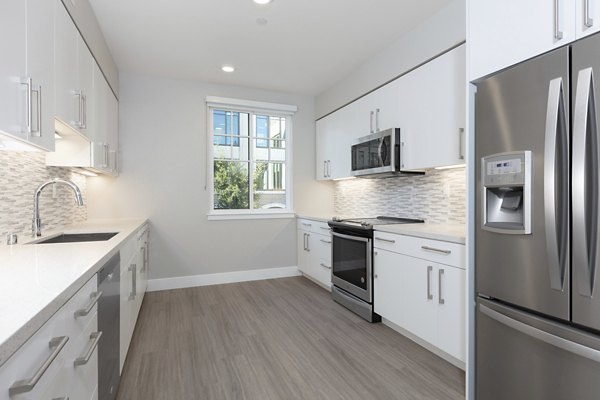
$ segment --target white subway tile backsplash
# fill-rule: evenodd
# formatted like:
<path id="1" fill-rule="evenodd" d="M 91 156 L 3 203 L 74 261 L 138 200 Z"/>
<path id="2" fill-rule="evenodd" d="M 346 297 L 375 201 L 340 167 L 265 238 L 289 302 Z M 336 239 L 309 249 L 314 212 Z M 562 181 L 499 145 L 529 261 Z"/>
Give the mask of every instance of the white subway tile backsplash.
<path id="1" fill-rule="evenodd" d="M 45 166 L 45 153 L 21 152 L 10 152 L 0 151 L 0 203 L 0 240 L 4 241 L 7 233 L 15 233 L 28 236 L 31 232 L 33 213 L 33 196 L 36 189 L 41 183 L 56 177 L 73 181 L 81 189 L 84 200 L 84 206 L 78 207 L 75 203 L 75 198 L 72 190 L 61 185 L 56 185 L 55 198 L 53 187 L 49 186 L 45 188 L 40 200 L 40 212 L 44 230 L 56 229 L 69 224 L 87 219 L 87 207 L 86 178 L 65 168 L 51 167 Z"/>
<path id="2" fill-rule="evenodd" d="M 432 170 L 423 175 L 382 179 L 356 179 L 339 181 L 335 182 L 334 199 L 334 206 L 336 214 L 360 217 L 367 217 L 382 215 L 421 218 L 429 222 L 466 224 L 466 177 L 464 168 L 444 170 Z"/>

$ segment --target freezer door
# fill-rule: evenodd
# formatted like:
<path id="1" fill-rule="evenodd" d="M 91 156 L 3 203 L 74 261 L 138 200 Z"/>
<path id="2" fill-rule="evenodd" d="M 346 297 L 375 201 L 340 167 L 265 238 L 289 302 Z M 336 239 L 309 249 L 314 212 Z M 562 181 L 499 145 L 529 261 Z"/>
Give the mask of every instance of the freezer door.
<path id="1" fill-rule="evenodd" d="M 573 283 L 572 314 L 573 322 L 600 330 L 600 284 L 598 275 L 599 251 L 598 221 L 599 215 L 599 144 L 597 118 L 600 108 L 598 94 L 600 86 L 600 60 L 597 56 L 600 52 L 600 36 L 596 34 L 573 45 L 572 52 L 572 81 L 574 85 L 573 130 L 572 165 L 572 194 L 573 214 L 572 249 Z"/>
<path id="2" fill-rule="evenodd" d="M 561 48 L 502 72 L 477 84 L 475 110 L 476 182 L 476 289 L 478 293 L 545 314 L 566 320 L 570 319 L 569 221 L 569 48 Z M 530 231 L 505 233 L 482 228 L 484 223 L 485 190 L 482 180 L 482 159 L 492 154 L 531 151 L 530 199 L 521 199 L 522 203 L 531 200 Z M 493 190 L 500 196 L 505 188 L 501 185 Z M 497 205 L 505 204 L 498 200 Z"/>
<path id="3" fill-rule="evenodd" d="M 600 395 L 600 336 L 596 336 L 489 301 L 479 299 L 477 304 L 476 337 L 476 374 L 475 378 L 476 396 L 477 400 L 497 400 L 516 399 L 539 400 L 597 400 Z"/>

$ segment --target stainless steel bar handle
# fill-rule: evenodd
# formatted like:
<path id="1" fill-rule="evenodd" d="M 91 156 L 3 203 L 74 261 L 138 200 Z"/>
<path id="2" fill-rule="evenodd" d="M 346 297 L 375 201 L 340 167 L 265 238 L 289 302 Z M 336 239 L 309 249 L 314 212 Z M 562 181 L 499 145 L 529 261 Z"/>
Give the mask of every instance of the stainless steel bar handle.
<path id="1" fill-rule="evenodd" d="M 108 143 L 104 143 L 104 150 L 105 148 L 104 155 L 104 168 L 108 168 L 109 166 L 109 147 Z"/>
<path id="2" fill-rule="evenodd" d="M 14 396 L 19 394 L 26 393 L 34 389 L 35 386 L 52 363 L 59 354 L 69 340 L 69 336 L 63 336 L 52 338 L 49 343 L 49 347 L 52 351 L 48 357 L 44 361 L 31 378 L 15 382 L 9 389 L 9 396 Z"/>
<path id="3" fill-rule="evenodd" d="M 32 133 L 32 123 L 33 125 L 32 118 L 32 77 L 25 77 L 21 82 L 21 84 L 26 85 L 26 133 Z"/>
<path id="4" fill-rule="evenodd" d="M 465 129 L 463 128 L 459 128 L 458 132 L 459 136 L 459 144 L 458 157 L 460 160 L 464 160 L 465 159 L 464 150 L 464 139 Z"/>
<path id="5" fill-rule="evenodd" d="M 328 227 L 324 227 L 322 226 L 319 228 L 325 230 L 329 231 L 332 230 Z"/>
<path id="6" fill-rule="evenodd" d="M 86 353 L 82 356 L 75 359 L 74 364 L 75 367 L 87 364 L 91 358 L 94 351 L 97 347 L 102 336 L 102 331 L 97 331 L 99 332 L 94 332 L 90 334 L 90 339 L 92 342 Z"/>
<path id="7" fill-rule="evenodd" d="M 327 176 L 327 160 L 324 160 L 323 163 L 323 177 L 326 178 Z"/>
<path id="8" fill-rule="evenodd" d="M 492 309 L 482 304 L 478 304 L 480 312 L 502 324 L 537 340 L 542 341 L 550 345 L 576 355 L 586 358 L 595 362 L 600 363 L 600 351 L 568 340 L 519 321 Z"/>
<path id="9" fill-rule="evenodd" d="M 80 97 L 81 105 L 81 121 L 80 128 L 82 129 L 86 129 L 87 127 L 87 97 L 86 95 L 82 93 Z"/>
<path id="10" fill-rule="evenodd" d="M 448 255 L 449 254 L 451 254 L 451 250 L 445 250 L 423 245 L 422 247 L 421 245 L 421 249 L 428 251 L 430 251 Z"/>
<path id="11" fill-rule="evenodd" d="M 331 269 L 332 267 L 327 265 L 323 263 L 320 263 L 320 267 L 321 266 L 327 269 Z"/>
<path id="12" fill-rule="evenodd" d="M 405 159 L 404 154 L 405 142 L 401 142 L 400 153 L 400 158 L 401 166 L 403 169 L 405 165 L 404 162 Z"/>
<path id="13" fill-rule="evenodd" d="M 77 128 L 82 128 L 83 122 L 83 105 L 82 101 L 83 93 L 81 90 L 75 92 L 75 96 L 79 97 L 78 98 L 78 115 L 77 119 L 74 124 Z"/>
<path id="14" fill-rule="evenodd" d="M 554 0 L 554 14 L 555 12 L 554 37 L 555 39 L 559 40 L 563 39 L 563 33 L 560 29 L 560 0 Z"/>
<path id="15" fill-rule="evenodd" d="M 37 122 L 35 130 L 33 127 L 33 119 L 31 122 L 31 128 L 30 133 L 35 134 L 36 137 L 41 137 L 42 135 L 41 129 L 42 125 L 42 90 L 41 86 L 38 86 L 37 89 L 31 88 L 31 94 L 36 93 L 37 95 L 36 101 L 37 105 L 36 112 Z"/>
<path id="16" fill-rule="evenodd" d="M 306 241 L 307 243 L 306 233 L 303 233 L 303 250 L 306 251 L 307 249 L 307 248 Z"/>
<path id="17" fill-rule="evenodd" d="M 557 78 L 550 81 L 548 97 L 545 134 L 544 167 L 544 202 L 546 249 L 548 256 L 548 265 L 551 289 L 563 290 L 566 267 L 567 237 L 566 231 L 568 223 L 567 217 L 568 209 L 568 153 L 568 135 L 566 117 L 566 109 L 564 101 L 563 78 Z M 556 196 L 561 196 L 558 203 Z"/>
<path id="18" fill-rule="evenodd" d="M 306 251 L 310 252 L 311 251 L 310 248 L 310 235 L 308 232 L 306 235 Z"/>
<path id="19" fill-rule="evenodd" d="M 88 315 L 96 304 L 101 296 L 103 295 L 103 291 L 97 291 L 99 292 L 94 292 L 90 294 L 90 298 L 91 300 L 89 304 L 84 308 L 78 310 L 74 312 L 74 318 L 76 318 Z"/>
<path id="20" fill-rule="evenodd" d="M 305 223 L 303 222 L 301 223 L 303 226 L 310 227 L 313 225 L 309 223 Z"/>
<path id="21" fill-rule="evenodd" d="M 376 125 L 375 123 L 376 132 L 379 132 L 380 130 L 379 125 L 379 121 L 380 109 L 378 108 L 377 107 L 375 117 Z"/>
<path id="22" fill-rule="evenodd" d="M 431 274 L 433 270 L 433 268 L 432 266 L 428 266 L 427 269 L 427 300 L 432 300 L 433 298 L 433 296 L 431 292 Z"/>
<path id="23" fill-rule="evenodd" d="M 373 125 L 373 121 L 374 111 L 370 111 L 370 133 L 374 133 Z"/>
<path id="24" fill-rule="evenodd" d="M 331 244 L 331 241 L 330 240 L 320 239 L 321 242 L 327 244 Z"/>
<path id="25" fill-rule="evenodd" d="M 593 19 L 589 16 L 591 15 L 590 8 L 590 0 L 584 0 L 584 25 L 587 27 L 592 27 L 594 23 Z"/>
<path id="26" fill-rule="evenodd" d="M 376 241 L 380 241 L 390 243 L 395 243 L 395 240 L 391 239 L 387 239 L 379 237 L 375 237 L 375 238 Z"/>
<path id="27" fill-rule="evenodd" d="M 142 252 L 142 267 L 140 271 L 141 273 L 145 272 L 146 266 L 146 248 L 147 247 L 143 246 L 140 248 Z"/>
<path id="28" fill-rule="evenodd" d="M 51 399 L 54 400 L 69 400 L 69 397 L 67 396 L 58 398 Z"/>
<path id="29" fill-rule="evenodd" d="M 442 296 L 442 277 L 444 274 L 444 269 L 439 269 L 438 272 L 438 303 L 442 305 L 445 304 L 445 300 Z"/>
<path id="30" fill-rule="evenodd" d="M 148 242 L 146 242 L 145 251 L 146 252 L 145 259 L 146 264 L 145 269 L 146 272 L 149 272 L 149 246 Z"/>
<path id="31" fill-rule="evenodd" d="M 135 299 L 135 298 L 137 294 L 137 281 L 136 283 L 137 277 L 136 278 L 137 272 L 137 265 L 135 264 L 131 264 L 128 271 L 132 272 L 132 290 L 128 298 L 130 301 Z"/>
<path id="32" fill-rule="evenodd" d="M 586 68 L 578 72 L 573 119 L 573 146 L 572 175 L 571 179 L 572 189 L 572 213 L 573 217 L 572 226 L 572 252 L 573 272 L 576 276 L 578 291 L 583 296 L 591 297 L 593 293 L 598 249 L 598 200 L 599 196 L 598 179 L 598 132 L 595 111 L 594 83 L 592 68 Z"/>

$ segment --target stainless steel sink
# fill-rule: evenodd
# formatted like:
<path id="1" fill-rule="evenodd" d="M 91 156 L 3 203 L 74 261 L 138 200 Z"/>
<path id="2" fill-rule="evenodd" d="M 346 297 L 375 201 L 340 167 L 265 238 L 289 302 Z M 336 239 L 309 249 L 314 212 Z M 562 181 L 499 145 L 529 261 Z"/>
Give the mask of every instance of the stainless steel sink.
<path id="1" fill-rule="evenodd" d="M 83 242 L 106 241 L 118 234 L 118 232 L 104 232 L 100 233 L 84 233 L 62 234 L 38 241 L 31 242 L 31 244 L 43 244 L 60 243 Z"/>

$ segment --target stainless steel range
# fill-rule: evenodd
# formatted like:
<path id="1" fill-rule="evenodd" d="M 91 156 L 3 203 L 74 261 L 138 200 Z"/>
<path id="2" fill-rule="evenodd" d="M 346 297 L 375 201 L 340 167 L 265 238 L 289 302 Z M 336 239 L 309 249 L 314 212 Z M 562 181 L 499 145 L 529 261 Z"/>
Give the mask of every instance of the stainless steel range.
<path id="1" fill-rule="evenodd" d="M 370 322 L 381 322 L 381 317 L 373 312 L 373 232 L 376 226 L 381 225 L 415 223 L 423 223 L 423 220 L 380 216 L 373 218 L 363 218 L 341 219 L 335 217 L 327 223 L 332 229 L 332 295 L 333 299 Z"/>

